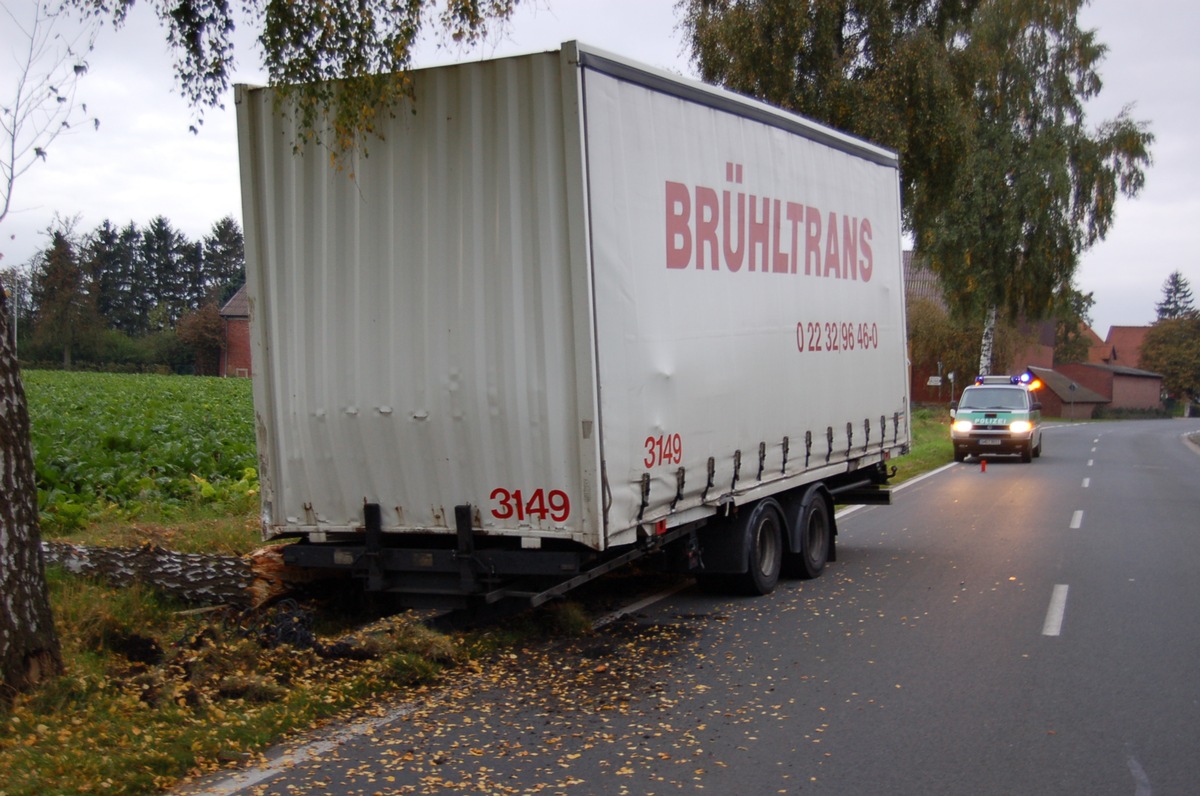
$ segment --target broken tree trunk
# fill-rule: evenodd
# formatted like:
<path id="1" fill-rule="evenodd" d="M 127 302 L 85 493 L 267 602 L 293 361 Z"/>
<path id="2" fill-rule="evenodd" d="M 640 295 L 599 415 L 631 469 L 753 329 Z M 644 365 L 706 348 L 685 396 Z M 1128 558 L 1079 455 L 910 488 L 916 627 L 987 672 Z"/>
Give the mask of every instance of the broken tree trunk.
<path id="1" fill-rule="evenodd" d="M 99 578 L 115 586 L 123 586 L 139 583 L 158 589 L 186 602 L 205 604 L 225 604 L 240 607 L 258 607 L 288 594 L 298 586 L 315 580 L 317 575 L 310 571 L 289 567 L 283 563 L 281 547 L 264 547 L 244 557 L 173 552 L 154 545 L 146 545 L 134 548 L 85 547 L 58 542 L 42 542 L 46 565 L 58 565 L 70 573 Z"/>

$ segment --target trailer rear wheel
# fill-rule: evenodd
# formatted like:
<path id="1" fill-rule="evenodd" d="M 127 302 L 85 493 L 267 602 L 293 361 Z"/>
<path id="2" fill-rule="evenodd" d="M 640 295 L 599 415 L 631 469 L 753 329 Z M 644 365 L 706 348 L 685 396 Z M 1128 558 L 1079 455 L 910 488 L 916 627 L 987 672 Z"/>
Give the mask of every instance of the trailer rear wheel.
<path id="1" fill-rule="evenodd" d="M 828 504 L 822 495 L 813 493 L 807 501 L 803 501 L 795 508 L 792 516 L 793 528 L 793 544 L 799 548 L 786 554 L 785 561 L 785 571 L 789 576 L 807 579 L 817 578 L 833 555 L 833 535 Z"/>
<path id="2" fill-rule="evenodd" d="M 739 586 L 746 592 L 756 595 L 764 595 L 772 592 L 778 583 L 783 561 L 783 512 L 777 501 L 771 498 L 757 502 L 740 525 L 740 531 L 744 534 L 748 563 L 747 572 L 739 578 Z"/>

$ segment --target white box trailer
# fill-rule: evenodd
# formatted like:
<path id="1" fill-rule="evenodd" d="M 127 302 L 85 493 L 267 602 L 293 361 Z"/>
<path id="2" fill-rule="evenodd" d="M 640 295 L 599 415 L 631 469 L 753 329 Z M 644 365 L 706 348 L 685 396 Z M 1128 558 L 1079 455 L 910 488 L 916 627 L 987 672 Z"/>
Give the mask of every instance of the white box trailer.
<path id="1" fill-rule="evenodd" d="M 355 570 L 373 589 L 494 599 L 523 592 L 537 601 L 651 551 L 692 572 L 738 576 L 752 591 L 770 590 L 782 562 L 814 575 L 833 554 L 833 502 L 886 502 L 887 462 L 910 445 L 898 163 L 895 154 L 773 107 L 572 42 L 555 51 L 413 71 L 412 105 L 395 111 L 351 167 L 338 171 L 321 145 L 305 139 L 268 88 L 236 89 L 264 536 L 298 538 L 287 559 L 300 565 Z"/>

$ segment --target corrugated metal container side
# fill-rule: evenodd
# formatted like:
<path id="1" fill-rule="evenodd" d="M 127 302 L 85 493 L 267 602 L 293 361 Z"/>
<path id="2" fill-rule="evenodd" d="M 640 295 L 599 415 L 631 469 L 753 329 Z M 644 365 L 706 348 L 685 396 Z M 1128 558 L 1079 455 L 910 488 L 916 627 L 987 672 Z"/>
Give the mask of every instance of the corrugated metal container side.
<path id="1" fill-rule="evenodd" d="M 238 101 L 252 322 L 256 331 L 255 388 L 265 533 L 348 531 L 360 526 L 364 501 L 382 504 L 386 532 L 453 528 L 453 504 L 480 503 L 520 492 L 522 504 L 508 520 L 477 512 L 478 527 L 569 538 L 599 548 L 599 520 L 583 473 L 573 307 L 589 303 L 573 299 L 570 267 L 568 208 L 580 206 L 564 194 L 580 185 L 567 172 L 564 129 L 560 59 L 553 53 L 415 72 L 415 106 L 398 111 L 349 174 L 331 168 L 326 150 L 309 142 L 292 154 L 298 135 L 267 89 L 239 89 Z"/>

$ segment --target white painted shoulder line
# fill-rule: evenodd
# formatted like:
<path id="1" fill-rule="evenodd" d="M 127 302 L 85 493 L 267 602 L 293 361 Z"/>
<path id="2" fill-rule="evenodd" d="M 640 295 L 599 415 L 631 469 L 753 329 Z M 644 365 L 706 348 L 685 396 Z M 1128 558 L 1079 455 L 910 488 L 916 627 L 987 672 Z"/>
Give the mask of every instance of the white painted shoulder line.
<path id="1" fill-rule="evenodd" d="M 899 491 L 926 479 L 932 477 L 957 466 L 955 462 L 951 462 L 931 471 L 915 477 L 892 487 L 893 492 Z"/>
<path id="2" fill-rule="evenodd" d="M 1059 584 L 1054 587 L 1042 631 L 1042 635 L 1049 636 L 1059 636 L 1062 628 L 1068 591 L 1068 586 L 1064 584 Z"/>
<path id="3" fill-rule="evenodd" d="M 891 487 L 891 491 L 895 493 L 924 480 L 956 467 L 957 463 L 951 462 L 931 471 L 925 473 Z M 864 504 L 852 504 L 838 509 L 835 513 L 835 519 L 839 520 L 864 508 Z"/>
<path id="4" fill-rule="evenodd" d="M 1199 430 L 1184 433 L 1181 437 L 1182 442 L 1196 454 L 1200 454 L 1200 445 L 1192 441 L 1191 437 L 1194 435 L 1200 434 L 1200 428 Z"/>
<path id="5" fill-rule="evenodd" d="M 689 587 L 692 582 L 686 581 L 658 593 L 649 596 L 636 602 L 599 617 L 593 623 L 593 631 L 628 615 L 634 614 Z"/>

